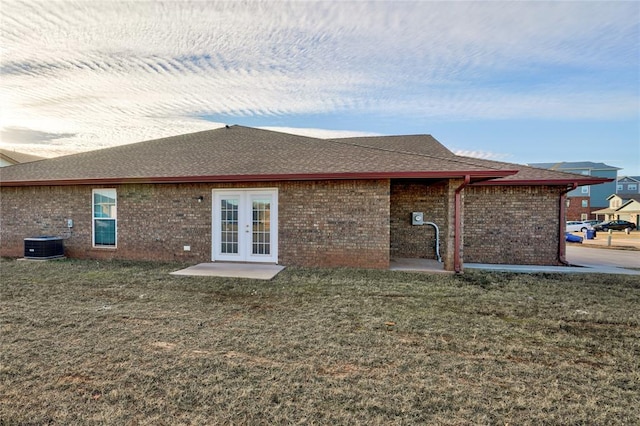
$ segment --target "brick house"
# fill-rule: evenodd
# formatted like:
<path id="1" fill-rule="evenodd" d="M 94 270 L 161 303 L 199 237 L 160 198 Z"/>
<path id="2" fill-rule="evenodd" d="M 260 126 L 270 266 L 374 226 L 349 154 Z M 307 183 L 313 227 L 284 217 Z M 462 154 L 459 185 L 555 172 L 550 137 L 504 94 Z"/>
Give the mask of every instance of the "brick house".
<path id="1" fill-rule="evenodd" d="M 0 256 L 22 257 L 25 237 L 52 235 L 63 237 L 67 257 L 106 259 L 130 259 L 195 262 L 226 261 L 279 263 L 285 265 L 343 267 L 389 268 L 390 258 L 436 258 L 436 228 L 445 269 L 462 272 L 464 262 L 555 265 L 564 263 L 564 220 L 567 192 L 581 185 L 590 185 L 607 181 L 603 179 L 455 155 L 431 136 L 423 135 L 350 138 L 325 140 L 238 126 L 224 128 L 93 151 L 0 169 Z M 424 220 L 437 226 L 416 226 L 414 212 L 423 212 Z"/>

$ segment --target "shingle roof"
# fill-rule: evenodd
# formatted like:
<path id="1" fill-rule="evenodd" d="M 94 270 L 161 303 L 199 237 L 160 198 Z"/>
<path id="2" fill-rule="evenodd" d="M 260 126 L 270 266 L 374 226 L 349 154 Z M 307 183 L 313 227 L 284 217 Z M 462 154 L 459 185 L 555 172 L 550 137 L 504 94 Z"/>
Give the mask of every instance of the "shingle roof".
<path id="1" fill-rule="evenodd" d="M 599 163 L 587 161 L 580 162 L 567 162 L 545 163 L 528 163 L 529 166 L 533 167 L 556 170 L 583 170 L 587 169 L 594 170 L 621 170 L 620 168 L 608 165 L 603 163 Z"/>
<path id="2" fill-rule="evenodd" d="M 372 137 L 362 137 L 339 139 L 361 145 L 383 148 L 391 148 L 395 151 L 409 152 L 424 155 L 434 155 L 445 158 L 451 158 L 457 161 L 484 167 L 503 170 L 517 170 L 518 172 L 502 178 L 497 178 L 477 184 L 522 184 L 526 182 L 533 183 L 562 184 L 562 185 L 580 180 L 579 184 L 591 184 L 592 179 L 583 175 L 566 172 L 544 169 L 516 164 L 456 155 L 430 135 L 417 135 L 415 136 L 394 136 Z M 599 181 L 602 179 L 595 178 Z"/>
<path id="3" fill-rule="evenodd" d="M 229 127 L 126 145 L 7 167 L 0 169 L 0 186 L 85 184 L 135 182 L 205 182 L 369 178 L 426 178 L 439 179 L 469 176 L 475 181 L 498 178 L 514 184 L 530 178 L 540 179 L 549 184 L 565 184 L 569 181 L 581 180 L 590 183 L 593 178 L 511 164 L 458 156 L 452 153 L 429 135 L 392 136 L 338 139 L 319 139 L 240 126 Z M 520 179 L 510 180 L 509 175 L 520 175 Z"/>
<path id="4" fill-rule="evenodd" d="M 392 136 L 358 137 L 335 139 L 333 140 L 350 143 L 356 145 L 391 150 L 398 152 L 402 152 L 434 156 L 445 158 L 452 158 L 456 155 L 430 135 L 405 135 L 403 136 Z"/>
<path id="5" fill-rule="evenodd" d="M 519 185 L 523 184 L 550 185 L 570 185 L 575 183 L 579 186 L 597 184 L 611 181 L 612 179 L 591 176 L 587 176 L 575 173 L 565 172 L 534 167 L 523 165 L 516 165 L 518 172 L 515 174 L 479 183 L 479 185 Z M 499 168 L 510 168 L 515 164 L 488 160 L 465 157 L 469 160 L 483 165 Z"/>

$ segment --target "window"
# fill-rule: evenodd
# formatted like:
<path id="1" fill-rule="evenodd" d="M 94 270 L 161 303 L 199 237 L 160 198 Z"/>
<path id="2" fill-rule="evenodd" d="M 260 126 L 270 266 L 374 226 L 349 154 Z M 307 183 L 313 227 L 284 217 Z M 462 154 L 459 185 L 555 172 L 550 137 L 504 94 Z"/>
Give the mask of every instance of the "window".
<path id="1" fill-rule="evenodd" d="M 587 208 L 588 206 L 588 200 L 581 200 L 581 204 L 582 208 Z"/>
<path id="2" fill-rule="evenodd" d="M 581 216 L 581 221 L 586 221 L 587 219 L 588 214 L 584 213 L 582 213 Z"/>
<path id="3" fill-rule="evenodd" d="M 627 190 L 630 191 L 637 191 L 637 184 L 628 184 L 627 186 Z"/>
<path id="4" fill-rule="evenodd" d="M 616 187 L 616 191 L 618 192 L 623 191 L 623 185 L 619 184 Z"/>
<path id="5" fill-rule="evenodd" d="M 581 193 L 584 194 L 589 194 L 589 186 L 582 186 L 581 189 Z"/>
<path id="6" fill-rule="evenodd" d="M 93 192 L 93 247 L 116 247 L 117 204 L 116 201 L 117 197 L 116 193 L 116 189 L 95 189 Z"/>

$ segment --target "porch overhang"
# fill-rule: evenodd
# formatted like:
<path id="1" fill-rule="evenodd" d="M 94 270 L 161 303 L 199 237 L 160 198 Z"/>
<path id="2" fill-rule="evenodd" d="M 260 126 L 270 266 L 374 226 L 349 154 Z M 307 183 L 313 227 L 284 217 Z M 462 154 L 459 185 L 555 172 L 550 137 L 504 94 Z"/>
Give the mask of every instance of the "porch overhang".
<path id="1" fill-rule="evenodd" d="M 594 185 L 613 181 L 615 179 L 605 178 L 581 178 L 579 180 L 573 179 L 519 179 L 513 178 L 488 180 L 480 182 L 472 183 L 472 185 L 482 186 L 480 185 L 507 186 L 511 186 L 515 185 L 520 186 L 526 186 L 530 185 L 535 186 L 539 186 L 543 185 L 550 186 L 571 186 L 575 184 L 576 187 L 588 185 Z"/>

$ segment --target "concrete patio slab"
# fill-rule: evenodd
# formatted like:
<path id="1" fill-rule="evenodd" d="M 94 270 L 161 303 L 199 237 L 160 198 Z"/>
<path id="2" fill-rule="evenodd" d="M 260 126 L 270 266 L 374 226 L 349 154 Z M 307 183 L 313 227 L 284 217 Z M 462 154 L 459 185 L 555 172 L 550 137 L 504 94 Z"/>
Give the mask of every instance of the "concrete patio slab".
<path id="1" fill-rule="evenodd" d="M 196 265 L 177 271 L 171 273 L 172 275 L 195 276 L 224 277 L 241 278 L 245 278 L 263 280 L 270 280 L 286 267 L 283 266 L 271 264 L 241 263 L 223 262 L 212 262 L 210 263 L 203 263 Z"/>
<path id="2" fill-rule="evenodd" d="M 392 258 L 390 261 L 390 265 L 389 269 L 395 271 L 431 272 L 442 273 L 454 273 L 451 271 L 445 271 L 442 263 L 434 259 L 412 258 Z"/>

